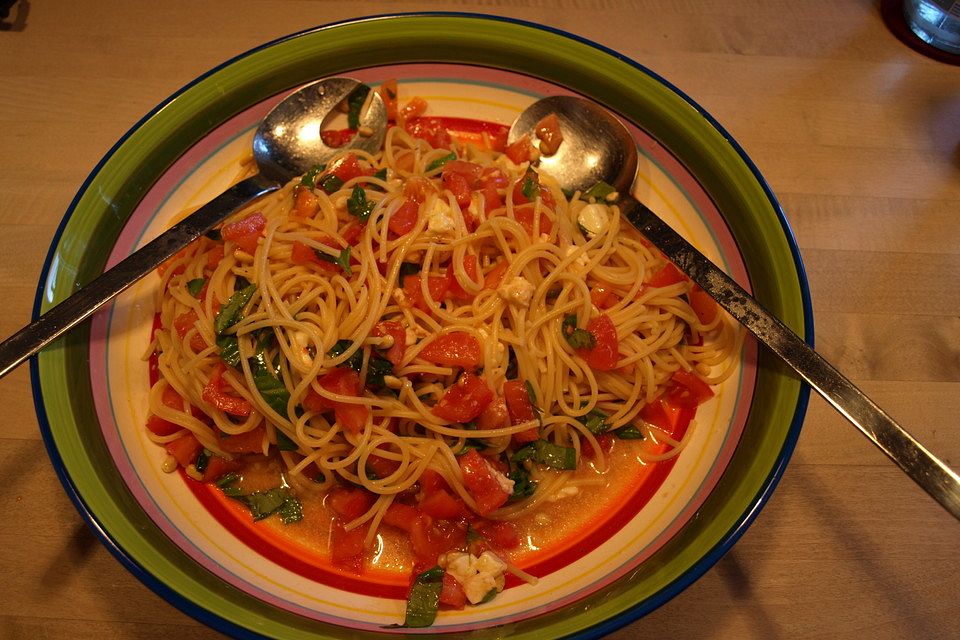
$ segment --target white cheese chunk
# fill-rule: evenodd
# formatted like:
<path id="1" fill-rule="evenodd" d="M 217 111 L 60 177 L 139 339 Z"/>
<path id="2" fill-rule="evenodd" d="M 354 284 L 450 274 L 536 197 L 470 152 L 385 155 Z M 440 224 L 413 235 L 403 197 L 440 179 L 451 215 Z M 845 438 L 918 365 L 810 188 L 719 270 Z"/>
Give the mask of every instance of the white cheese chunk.
<path id="1" fill-rule="evenodd" d="M 606 205 L 598 204 L 588 204 L 582 208 L 578 214 L 578 224 L 585 230 L 592 235 L 596 235 L 604 231 L 609 224 L 611 215 L 609 209 Z"/>
<path id="2" fill-rule="evenodd" d="M 479 558 L 471 554 L 464 552 L 452 551 L 444 554 L 440 557 L 438 563 L 448 573 L 459 582 L 463 588 L 468 600 L 473 604 L 481 602 L 492 590 L 501 591 L 504 587 L 507 564 L 497 556 L 489 551 L 485 551 Z"/>
<path id="3" fill-rule="evenodd" d="M 447 201 L 441 198 L 434 197 L 427 201 L 425 208 L 425 213 L 427 220 L 427 231 L 435 235 L 442 236 L 453 236 L 456 229 L 456 220 L 453 212 Z"/>
<path id="4" fill-rule="evenodd" d="M 509 282 L 502 284 L 498 290 L 498 295 L 507 302 L 516 306 L 524 307 L 528 306 L 536 287 L 530 282 L 521 276 L 514 276 Z"/>

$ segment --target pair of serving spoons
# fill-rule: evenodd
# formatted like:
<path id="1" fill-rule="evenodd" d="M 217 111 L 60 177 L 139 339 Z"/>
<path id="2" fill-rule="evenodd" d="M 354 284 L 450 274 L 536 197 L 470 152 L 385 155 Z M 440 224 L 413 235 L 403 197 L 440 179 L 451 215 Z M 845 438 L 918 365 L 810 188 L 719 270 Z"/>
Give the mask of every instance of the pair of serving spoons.
<path id="1" fill-rule="evenodd" d="M 960 477 L 918 442 L 842 374 L 727 275 L 631 194 L 638 163 L 637 145 L 621 122 L 605 109 L 586 99 L 570 96 L 552 96 L 535 102 L 520 115 L 510 129 L 510 141 L 532 134 L 542 118 L 554 113 L 559 119 L 563 142 L 555 154 L 542 157 L 539 164 L 566 189 L 583 191 L 604 180 L 620 193 L 618 204 L 622 215 L 719 304 L 796 372 L 956 518 L 960 519 Z M 327 116 L 361 84 L 350 78 L 328 78 L 305 86 L 284 99 L 261 122 L 254 135 L 253 152 L 259 173 L 236 184 L 0 344 L 0 378 L 98 309 L 184 247 L 221 223 L 223 219 L 258 197 L 279 189 L 282 185 L 343 150 L 326 146 L 318 134 Z M 370 93 L 370 99 L 361 115 L 359 133 L 345 147 L 374 152 L 382 147 L 387 125 L 386 108 L 376 91 Z"/>

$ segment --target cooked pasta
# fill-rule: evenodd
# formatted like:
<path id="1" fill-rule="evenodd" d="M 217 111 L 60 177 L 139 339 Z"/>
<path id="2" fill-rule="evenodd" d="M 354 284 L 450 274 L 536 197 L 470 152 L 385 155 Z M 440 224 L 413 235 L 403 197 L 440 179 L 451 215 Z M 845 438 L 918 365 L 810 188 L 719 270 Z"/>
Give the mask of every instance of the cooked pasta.
<path id="1" fill-rule="evenodd" d="M 530 161 L 515 162 L 501 151 L 473 144 L 437 148 L 395 125 L 378 155 L 349 151 L 232 216 L 218 232 L 202 238 L 162 266 L 157 304 L 159 321 L 150 350 L 156 354 L 157 379 L 150 394 L 150 435 L 194 478 L 229 485 L 249 455 L 280 456 L 288 496 L 363 493 L 349 508 L 328 501 L 345 537 L 356 530 L 368 548 L 381 526 L 397 526 L 399 506 L 418 508 L 428 487 L 438 487 L 463 511 L 449 520 L 511 521 L 571 486 L 604 482 L 605 455 L 612 437 L 632 439 L 640 457 L 652 463 L 677 455 L 691 437 L 693 411 L 734 368 L 740 335 L 725 315 L 616 214 L 616 195 L 602 189 L 569 195 Z M 420 563 L 425 566 L 454 561 L 441 555 Z M 574 473 L 588 459 L 593 473 Z"/>

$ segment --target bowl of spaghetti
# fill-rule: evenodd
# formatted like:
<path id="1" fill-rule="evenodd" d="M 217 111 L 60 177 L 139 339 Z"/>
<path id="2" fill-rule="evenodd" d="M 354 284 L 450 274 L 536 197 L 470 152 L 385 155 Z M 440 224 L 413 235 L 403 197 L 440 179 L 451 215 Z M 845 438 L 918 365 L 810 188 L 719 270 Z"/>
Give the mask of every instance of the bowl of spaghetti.
<path id="1" fill-rule="evenodd" d="M 777 482 L 796 440 L 806 401 L 805 390 L 617 214 L 616 195 L 603 186 L 569 194 L 537 166 L 537 149 L 505 142 L 510 122 L 542 95 L 579 94 L 605 105 L 625 121 L 641 152 L 636 193 L 803 336 L 810 333 L 809 302 L 797 248 L 779 206 L 747 156 L 701 108 L 653 72 L 586 41 L 529 24 L 483 16 L 428 14 L 363 19 L 306 31 L 252 50 L 195 80 L 134 126 L 91 174 L 61 225 L 44 269 L 38 313 L 253 170 L 249 141 L 259 120 L 290 91 L 317 78 L 348 74 L 387 102 L 391 126 L 379 153 L 344 151 L 247 207 L 168 261 L 30 366 L 41 424 L 54 463 L 78 508 L 121 562 L 168 601 L 221 631 L 240 636 L 378 637 L 384 634 L 467 632 L 480 637 L 599 636 L 650 611 L 703 574 L 744 531 Z M 357 133 L 348 124 L 322 132 L 331 145 Z"/>

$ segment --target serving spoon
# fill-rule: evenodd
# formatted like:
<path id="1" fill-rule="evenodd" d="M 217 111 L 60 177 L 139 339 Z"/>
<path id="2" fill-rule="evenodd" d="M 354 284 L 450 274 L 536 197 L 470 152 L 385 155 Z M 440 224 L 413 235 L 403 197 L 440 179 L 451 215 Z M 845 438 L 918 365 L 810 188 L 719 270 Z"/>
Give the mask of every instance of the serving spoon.
<path id="1" fill-rule="evenodd" d="M 564 189 L 585 191 L 602 180 L 610 185 L 619 193 L 618 204 L 621 214 L 667 257 L 765 345 L 795 371 L 953 516 L 960 519 L 960 476 L 918 442 L 848 379 L 718 267 L 682 237 L 646 206 L 632 196 L 632 185 L 637 172 L 638 158 L 636 144 L 622 123 L 606 109 L 587 99 L 571 96 L 553 96 L 536 101 L 521 114 L 510 129 L 508 142 L 515 142 L 525 134 L 537 142 L 536 127 L 545 116 L 556 114 L 563 140 L 554 154 L 541 156 L 538 165 L 558 181 Z"/>
<path id="2" fill-rule="evenodd" d="M 349 147 L 373 153 L 379 151 L 385 138 L 387 123 L 386 108 L 378 93 L 373 90 L 360 113 L 358 133 L 343 146 L 333 149 L 324 143 L 320 133 L 329 115 L 361 85 L 353 78 L 333 77 L 308 84 L 286 97 L 267 114 L 255 131 L 252 147 L 258 173 L 235 184 L 177 224 L 90 282 L 0 344 L 0 377 L 4 376 L 32 355 L 93 314 L 96 310 L 202 235 L 210 231 L 230 215 L 257 198 L 279 189 L 282 185 Z"/>

